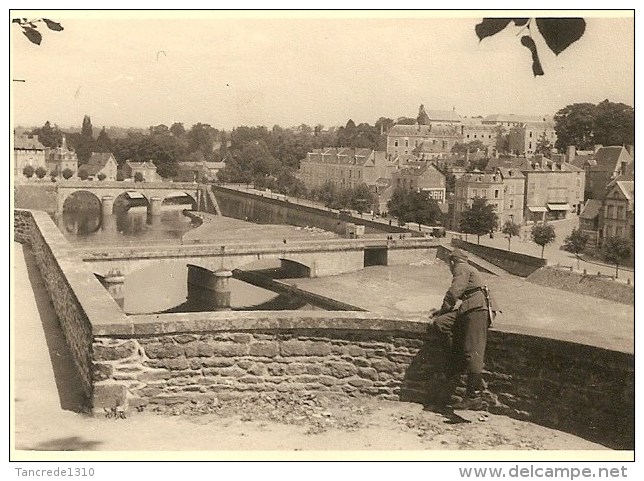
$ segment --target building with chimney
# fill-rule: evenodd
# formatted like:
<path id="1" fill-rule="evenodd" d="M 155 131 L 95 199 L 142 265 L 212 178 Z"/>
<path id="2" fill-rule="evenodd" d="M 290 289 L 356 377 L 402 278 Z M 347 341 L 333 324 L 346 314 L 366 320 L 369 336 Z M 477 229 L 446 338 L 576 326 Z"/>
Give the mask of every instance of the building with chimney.
<path id="1" fill-rule="evenodd" d="M 603 203 L 603 208 L 601 212 L 599 235 L 599 241 L 607 237 L 615 237 L 627 239 L 634 244 L 635 238 L 635 184 L 634 180 L 621 180 L 617 179 L 609 185 Z"/>
<path id="2" fill-rule="evenodd" d="M 88 175 L 88 180 L 93 180 L 98 179 L 101 174 L 105 175 L 105 180 L 110 181 L 116 180 L 117 168 L 117 162 L 112 153 L 99 153 L 93 152 L 88 162 L 79 168 L 85 170 Z"/>
<path id="3" fill-rule="evenodd" d="M 315 149 L 307 154 L 307 157 L 300 162 L 300 168 L 298 172 L 298 177 L 305 185 L 309 189 L 317 188 L 329 182 L 339 188 L 354 188 L 361 184 L 365 184 L 370 187 L 375 185 L 377 180 L 381 178 L 391 178 L 391 172 L 395 169 L 384 151 L 376 151 L 364 148 L 360 149 L 338 148 L 326 148 L 324 149 Z"/>
<path id="4" fill-rule="evenodd" d="M 157 172 L 157 167 L 152 161 L 136 162 L 127 159 L 122 168 L 123 176 L 129 179 L 134 179 L 138 172 L 141 174 L 145 182 L 153 182 L 162 181 L 162 179 Z"/>
<path id="5" fill-rule="evenodd" d="M 25 134 L 14 134 L 14 144 L 13 148 L 14 156 L 14 174 L 16 179 L 22 178 L 24 168 L 29 165 L 35 169 L 39 167 L 46 168 L 46 149 L 39 141 L 37 135 Z"/>
<path id="6" fill-rule="evenodd" d="M 585 193 L 585 199 L 603 199 L 606 193 L 606 189 L 609 184 L 619 176 L 627 174 L 633 171 L 634 167 L 634 158 L 625 146 L 610 146 L 606 147 L 598 147 L 593 155 L 576 155 L 571 164 L 585 171 L 586 184 Z"/>
<path id="7" fill-rule="evenodd" d="M 462 142 L 462 136 L 460 132 L 460 126 L 452 124 L 436 124 L 426 125 L 394 125 L 387 133 L 387 154 L 391 159 L 403 154 L 413 154 L 423 158 L 436 158 L 444 155 L 448 155 L 457 142 Z"/>
<path id="8" fill-rule="evenodd" d="M 460 224 L 463 212 L 469 208 L 475 198 L 481 198 L 486 199 L 487 203 L 492 206 L 499 219 L 497 230 L 503 224 L 502 219 L 508 218 L 504 213 L 505 202 L 504 199 L 504 184 L 502 176 L 498 173 L 487 173 L 475 171 L 464 175 L 455 181 L 455 193 L 453 201 L 453 220 L 452 224 L 456 229 Z"/>
<path id="9" fill-rule="evenodd" d="M 423 163 L 420 165 L 410 166 L 397 170 L 392 173 L 392 184 L 394 188 L 401 188 L 416 192 L 426 192 L 429 198 L 435 200 L 440 203 L 445 202 L 446 196 L 446 176 L 434 164 L 428 163 Z"/>
<path id="10" fill-rule="evenodd" d="M 539 121 L 529 121 L 523 122 L 510 128 L 508 134 L 508 150 L 518 155 L 531 155 L 535 153 L 539 141 L 543 139 L 549 143 L 553 149 L 557 138 L 554 128 L 554 121 L 550 119 L 544 118 Z"/>

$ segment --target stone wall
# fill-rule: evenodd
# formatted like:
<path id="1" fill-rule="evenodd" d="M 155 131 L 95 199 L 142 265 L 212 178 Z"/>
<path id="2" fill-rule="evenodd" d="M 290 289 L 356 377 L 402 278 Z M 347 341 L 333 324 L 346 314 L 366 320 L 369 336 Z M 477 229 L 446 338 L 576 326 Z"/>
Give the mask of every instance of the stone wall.
<path id="1" fill-rule="evenodd" d="M 39 210 L 54 213 L 57 207 L 57 187 L 55 183 L 32 183 L 14 184 L 14 198 L 15 206 L 26 209 Z"/>
<path id="2" fill-rule="evenodd" d="M 292 202 L 288 202 L 268 197 L 260 197 L 250 193 L 227 188 L 220 186 L 213 186 L 213 190 L 222 215 L 238 219 L 265 224 L 286 224 L 304 227 L 313 226 L 344 236 L 347 222 L 364 225 L 366 233 L 411 233 L 418 236 L 418 233 L 394 225 L 390 226 L 364 219 L 343 215 L 341 219 L 337 212 L 324 210 Z"/>
<path id="3" fill-rule="evenodd" d="M 134 335 L 112 336 L 100 332 L 94 340 L 95 366 L 95 408 L 140 409 L 153 405 L 188 405 L 194 401 L 235 398 L 250 392 L 296 393 L 333 392 L 349 395 L 373 395 L 387 399 L 430 403 L 440 392 L 442 386 L 441 373 L 445 356 L 442 340 L 426 332 L 427 324 L 422 321 L 389 319 L 369 313 L 236 312 L 232 313 L 170 314 L 159 316 L 132 316 Z M 632 449 L 634 437 L 634 360 L 632 355 L 556 340 L 492 331 L 490 335 L 486 377 L 489 390 L 486 396 L 493 412 L 527 420 L 578 435 L 612 447 Z"/>
<path id="4" fill-rule="evenodd" d="M 155 404 L 187 404 L 197 400 L 241 396 L 249 392 L 335 392 L 350 395 L 372 395 L 405 401 L 430 402 L 440 392 L 443 363 L 446 358 L 442 340 L 427 332 L 427 322 L 410 318 L 394 319 L 367 312 L 312 311 L 248 312 L 216 312 L 125 316 L 45 213 L 14 210 L 14 231 L 16 240 L 30 244 L 78 369 L 80 380 L 94 410 L 102 414 L 104 409 L 142 409 Z M 634 449 L 634 355 L 563 341 L 492 330 L 489 337 L 486 378 L 489 389 L 486 395 L 493 411 L 572 433 L 613 448 Z"/>
<path id="5" fill-rule="evenodd" d="M 600 277 L 593 275 L 584 275 L 583 273 L 573 272 L 568 269 L 552 267 L 544 267 L 527 276 L 528 281 L 556 289 L 560 289 L 581 294 L 609 300 L 615 302 L 634 305 L 635 297 L 635 291 L 634 286 L 613 281 L 604 277 Z"/>
<path id="6" fill-rule="evenodd" d="M 72 248 L 46 212 L 15 209 L 14 214 L 14 237 L 17 242 L 28 244 L 33 253 L 50 298 L 76 365 L 83 391 L 89 400 L 92 396 L 93 383 L 92 378 L 93 365 L 92 352 L 93 335 L 92 331 L 93 323 L 117 324 L 125 321 L 125 316 L 92 273 L 74 253 Z M 20 322 L 19 311 L 15 322 Z"/>
<path id="7" fill-rule="evenodd" d="M 512 274 L 523 277 L 527 277 L 538 269 L 546 265 L 547 261 L 533 256 L 518 253 L 472 243 L 460 239 L 452 238 L 452 245 L 468 251 L 478 256 L 494 265 L 503 269 Z"/>

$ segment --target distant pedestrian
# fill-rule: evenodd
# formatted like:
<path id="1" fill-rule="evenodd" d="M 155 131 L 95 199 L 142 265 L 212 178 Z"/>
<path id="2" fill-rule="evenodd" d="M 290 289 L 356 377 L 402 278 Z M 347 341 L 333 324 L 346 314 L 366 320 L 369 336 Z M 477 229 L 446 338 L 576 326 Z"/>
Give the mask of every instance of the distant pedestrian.
<path id="1" fill-rule="evenodd" d="M 467 253 L 455 247 L 448 260 L 453 277 L 451 285 L 444 297 L 441 308 L 431 314 L 429 328 L 445 338 L 450 352 L 444 373 L 447 379 L 447 391 L 440 402 L 454 409 L 480 410 L 486 407 L 481 395 L 483 384 L 482 376 L 487 338 L 487 331 L 498 309 L 492 300 L 477 270 L 467 263 Z M 455 394 L 463 371 L 467 373 L 466 395 L 463 399 Z"/>

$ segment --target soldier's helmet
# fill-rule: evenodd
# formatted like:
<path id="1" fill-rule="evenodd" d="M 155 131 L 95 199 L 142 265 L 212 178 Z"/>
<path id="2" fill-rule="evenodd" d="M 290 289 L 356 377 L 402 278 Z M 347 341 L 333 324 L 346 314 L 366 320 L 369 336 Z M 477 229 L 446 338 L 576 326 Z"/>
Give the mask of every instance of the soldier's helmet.
<path id="1" fill-rule="evenodd" d="M 454 248 L 450 255 L 450 260 L 460 261 L 465 262 L 467 262 L 468 257 L 466 252 L 458 248 Z"/>

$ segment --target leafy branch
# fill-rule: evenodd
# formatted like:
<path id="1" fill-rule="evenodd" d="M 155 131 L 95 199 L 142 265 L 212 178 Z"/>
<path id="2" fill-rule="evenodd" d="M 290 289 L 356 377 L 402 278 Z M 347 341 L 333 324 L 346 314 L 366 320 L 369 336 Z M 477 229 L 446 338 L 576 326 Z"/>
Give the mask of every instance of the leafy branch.
<path id="1" fill-rule="evenodd" d="M 495 35 L 503 30 L 512 22 L 517 27 L 521 27 L 519 34 L 528 29 L 528 34 L 522 36 L 520 41 L 522 45 L 530 50 L 532 57 L 532 68 L 534 77 L 544 75 L 531 27 L 534 21 L 539 32 L 552 52 L 557 56 L 573 43 L 581 38 L 585 32 L 586 23 L 583 18 L 485 18 L 475 26 L 475 31 L 480 41 L 488 37 Z"/>
<path id="2" fill-rule="evenodd" d="M 27 37 L 29 41 L 37 45 L 40 45 L 42 40 L 42 34 L 38 29 L 39 23 L 44 23 L 51 30 L 56 31 L 60 31 L 64 30 L 63 26 L 59 23 L 46 18 L 30 20 L 26 18 L 12 18 L 12 24 L 16 24 L 23 29 L 23 34 Z"/>

